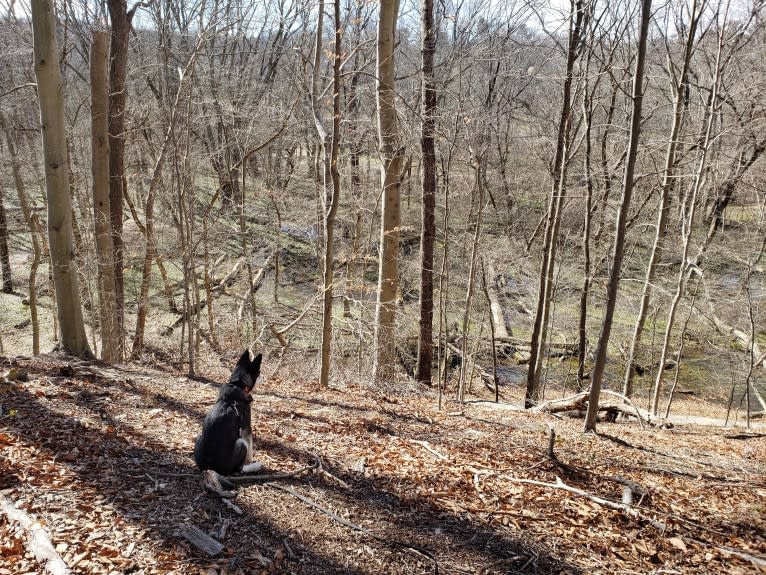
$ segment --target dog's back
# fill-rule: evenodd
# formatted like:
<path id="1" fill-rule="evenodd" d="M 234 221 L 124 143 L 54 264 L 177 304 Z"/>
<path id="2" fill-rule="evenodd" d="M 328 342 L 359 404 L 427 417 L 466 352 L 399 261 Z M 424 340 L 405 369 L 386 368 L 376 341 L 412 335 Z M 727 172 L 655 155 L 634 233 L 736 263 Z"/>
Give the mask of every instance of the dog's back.
<path id="1" fill-rule="evenodd" d="M 221 474 L 227 475 L 240 470 L 252 455 L 251 398 L 250 392 L 260 380 L 260 368 L 262 355 L 258 354 L 251 362 L 249 350 L 245 350 L 238 362 L 228 382 L 220 388 L 218 399 L 204 420 L 202 430 L 195 443 L 194 456 L 197 466 L 202 470 L 211 469 Z"/>
<path id="2" fill-rule="evenodd" d="M 221 387 L 217 401 L 204 419 L 202 431 L 195 444 L 194 457 L 197 465 L 201 470 L 213 469 L 223 474 L 229 474 L 237 470 L 244 461 L 232 461 L 232 451 L 240 435 L 240 415 L 244 409 L 248 409 L 252 398 L 244 393 L 242 389 L 228 383 Z"/>

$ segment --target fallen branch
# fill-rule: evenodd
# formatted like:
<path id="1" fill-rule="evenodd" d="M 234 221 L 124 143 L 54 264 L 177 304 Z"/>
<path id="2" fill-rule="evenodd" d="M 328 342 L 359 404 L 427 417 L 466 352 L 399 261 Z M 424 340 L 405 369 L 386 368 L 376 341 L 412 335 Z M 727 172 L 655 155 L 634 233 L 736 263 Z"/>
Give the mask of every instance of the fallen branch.
<path id="1" fill-rule="evenodd" d="M 762 569 L 766 567 L 766 559 L 759 557 L 755 556 L 740 550 L 727 547 L 718 547 L 718 550 L 726 554 L 731 555 L 750 562 L 755 566 Z"/>
<path id="2" fill-rule="evenodd" d="M 192 316 L 199 314 L 201 310 L 205 308 L 207 304 L 207 300 L 201 300 L 187 311 L 183 312 L 180 317 L 176 319 L 174 323 L 162 329 L 160 333 L 163 337 L 169 336 L 173 331 Z"/>
<path id="3" fill-rule="evenodd" d="M 411 439 L 407 441 L 419 445 L 432 454 L 438 459 L 445 461 L 449 461 L 449 458 L 436 450 L 426 441 Z"/>
<path id="4" fill-rule="evenodd" d="M 227 476 L 225 479 L 231 483 L 237 485 L 244 485 L 257 482 L 266 481 L 272 481 L 283 480 L 293 478 L 305 473 L 319 468 L 320 466 L 319 461 L 317 460 L 312 464 L 291 472 L 268 474 L 246 475 L 241 475 Z"/>
<path id="5" fill-rule="evenodd" d="M 224 291 L 223 290 L 227 287 L 231 286 L 234 282 L 244 262 L 244 258 L 240 258 L 234 265 L 224 278 L 219 281 L 216 285 L 211 288 L 211 292 L 215 293 Z"/>
<path id="6" fill-rule="evenodd" d="M 533 480 L 517 478 L 503 475 L 502 478 L 514 483 L 528 484 L 548 488 L 563 490 L 585 498 L 604 507 L 614 510 L 621 511 L 630 516 L 638 520 L 644 521 L 659 529 L 665 529 L 665 525 L 651 518 L 644 516 L 635 508 L 627 504 L 614 502 L 600 497 L 580 489 L 568 485 L 562 482 L 560 478 L 556 477 L 556 483 L 550 483 Z"/>
<path id="7" fill-rule="evenodd" d="M 271 326 L 272 331 L 278 338 L 282 336 L 295 326 L 298 322 L 302 320 L 303 318 L 313 306 L 319 297 L 319 293 L 317 293 L 308 304 L 295 320 L 286 326 L 280 329 L 275 329 L 277 327 Z M 280 338 L 280 342 L 282 341 Z"/>
<path id="8" fill-rule="evenodd" d="M 16 507 L 12 500 L 0 493 L 0 510 L 7 516 L 10 521 L 19 523 L 27 534 L 27 548 L 34 556 L 37 561 L 44 566 L 45 570 L 52 575 L 69 575 L 73 572 L 56 551 L 45 529 L 25 512 Z"/>
<path id="9" fill-rule="evenodd" d="M 410 550 L 426 558 L 432 562 L 434 566 L 434 575 L 438 575 L 439 571 L 439 567 L 437 561 L 430 552 L 422 548 L 406 543 L 385 538 L 361 526 L 347 520 L 320 505 L 315 501 L 303 495 L 288 487 L 270 482 L 263 485 L 286 492 L 315 509 L 323 513 L 329 517 L 334 521 L 351 529 L 362 533 L 380 542 L 385 544 Z"/>

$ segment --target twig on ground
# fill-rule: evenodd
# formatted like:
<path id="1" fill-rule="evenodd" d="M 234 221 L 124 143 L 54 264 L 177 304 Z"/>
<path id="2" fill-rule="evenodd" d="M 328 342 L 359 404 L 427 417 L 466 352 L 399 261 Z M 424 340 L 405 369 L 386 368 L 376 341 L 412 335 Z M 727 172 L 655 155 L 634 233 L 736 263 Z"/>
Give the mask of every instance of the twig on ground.
<path id="1" fill-rule="evenodd" d="M 318 466 L 316 473 L 320 474 L 333 483 L 337 484 L 345 490 L 350 490 L 350 486 L 346 482 L 342 480 L 325 469 L 324 464 L 321 458 L 312 452 L 312 456 L 316 459 Z"/>
<path id="2" fill-rule="evenodd" d="M 312 464 L 291 472 L 268 474 L 247 475 L 227 476 L 226 479 L 232 483 L 239 485 L 243 485 L 256 482 L 281 480 L 293 478 L 302 474 L 319 468 L 319 461 L 317 460 Z"/>
<path id="3" fill-rule="evenodd" d="M 615 510 L 621 511 L 634 518 L 648 523 L 661 530 L 665 529 L 666 525 L 644 515 L 636 508 L 626 504 L 616 502 L 602 498 L 580 489 L 568 485 L 562 482 L 560 478 L 556 477 L 556 483 L 550 483 L 533 480 L 511 477 L 503 474 L 502 478 L 515 483 L 527 484 L 542 487 L 563 490 L 585 498 L 607 508 Z"/>
<path id="4" fill-rule="evenodd" d="M 445 461 L 449 461 L 449 457 L 446 456 L 436 450 L 426 441 L 411 439 L 407 441 L 419 445 L 425 449 L 439 459 Z"/>

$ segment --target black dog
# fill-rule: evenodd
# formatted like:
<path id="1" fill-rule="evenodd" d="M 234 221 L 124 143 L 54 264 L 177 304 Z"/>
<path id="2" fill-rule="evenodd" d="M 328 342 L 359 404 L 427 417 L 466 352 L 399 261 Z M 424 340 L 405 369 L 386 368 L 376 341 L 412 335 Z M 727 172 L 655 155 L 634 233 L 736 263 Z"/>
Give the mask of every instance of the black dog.
<path id="1" fill-rule="evenodd" d="M 212 469 L 223 476 L 242 470 L 243 465 L 252 457 L 251 397 L 250 392 L 259 381 L 262 356 L 258 354 L 251 363 L 249 350 L 245 349 L 228 382 L 220 388 L 219 396 L 214 406 L 205 417 L 202 430 L 195 443 L 194 456 L 197 466 L 202 470 Z"/>

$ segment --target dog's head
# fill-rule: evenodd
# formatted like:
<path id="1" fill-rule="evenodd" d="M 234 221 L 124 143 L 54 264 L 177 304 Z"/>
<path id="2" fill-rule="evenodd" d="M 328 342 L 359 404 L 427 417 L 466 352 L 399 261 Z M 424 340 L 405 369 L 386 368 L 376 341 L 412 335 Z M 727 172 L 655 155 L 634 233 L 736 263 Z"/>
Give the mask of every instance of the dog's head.
<path id="1" fill-rule="evenodd" d="M 246 349 L 239 360 L 228 382 L 240 388 L 248 395 L 254 386 L 262 381 L 260 374 L 260 370 L 262 355 L 258 354 L 251 362 L 250 357 L 250 351 Z"/>

